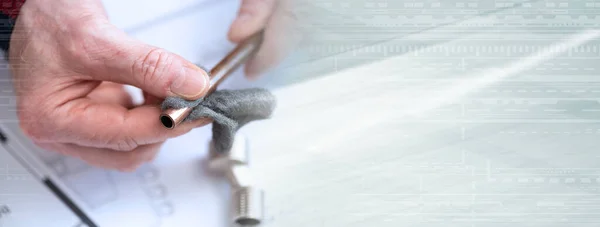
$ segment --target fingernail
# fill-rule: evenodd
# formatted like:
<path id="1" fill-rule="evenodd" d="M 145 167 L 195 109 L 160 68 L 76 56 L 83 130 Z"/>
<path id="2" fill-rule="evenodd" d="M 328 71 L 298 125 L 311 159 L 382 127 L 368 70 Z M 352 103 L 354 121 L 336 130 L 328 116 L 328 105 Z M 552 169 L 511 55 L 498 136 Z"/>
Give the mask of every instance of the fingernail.
<path id="1" fill-rule="evenodd" d="M 207 73 L 203 70 L 198 67 L 194 66 L 184 66 L 181 72 L 173 82 L 170 88 L 173 93 L 187 99 L 196 99 L 202 96 L 209 84 L 208 77 Z"/>

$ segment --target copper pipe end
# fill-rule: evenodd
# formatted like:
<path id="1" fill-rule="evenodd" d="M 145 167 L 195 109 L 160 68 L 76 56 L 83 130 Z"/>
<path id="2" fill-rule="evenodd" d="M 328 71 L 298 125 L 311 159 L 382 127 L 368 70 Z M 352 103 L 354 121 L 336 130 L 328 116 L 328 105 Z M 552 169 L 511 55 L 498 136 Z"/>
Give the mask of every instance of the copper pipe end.
<path id="1" fill-rule="evenodd" d="M 169 109 L 163 112 L 160 117 L 160 120 L 164 127 L 171 129 L 175 128 L 178 125 L 183 122 L 184 119 L 191 113 L 192 109 L 193 108 L 185 107 L 187 108 L 175 109 Z"/>

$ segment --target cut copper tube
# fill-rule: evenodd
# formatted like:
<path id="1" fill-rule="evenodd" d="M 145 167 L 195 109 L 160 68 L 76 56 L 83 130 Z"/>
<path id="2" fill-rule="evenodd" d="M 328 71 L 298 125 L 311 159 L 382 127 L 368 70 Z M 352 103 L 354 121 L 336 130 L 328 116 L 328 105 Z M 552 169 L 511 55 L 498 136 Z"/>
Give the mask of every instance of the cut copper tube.
<path id="1" fill-rule="evenodd" d="M 262 31 L 252 36 L 238 45 L 215 66 L 210 70 L 209 74 L 210 82 L 209 89 L 205 96 L 209 95 L 216 90 L 220 83 L 226 79 L 233 72 L 253 55 L 259 48 L 263 38 L 263 33 Z M 176 109 L 166 109 L 160 116 L 160 122 L 167 128 L 172 129 L 184 121 L 191 112 L 193 108 L 187 107 L 186 108 Z"/>
<path id="2" fill-rule="evenodd" d="M 168 109 L 163 112 L 160 117 L 160 120 L 164 127 L 171 129 L 175 127 L 176 125 L 180 123 L 190 114 L 193 109 L 189 108 L 185 107 L 187 108 L 175 109 Z"/>

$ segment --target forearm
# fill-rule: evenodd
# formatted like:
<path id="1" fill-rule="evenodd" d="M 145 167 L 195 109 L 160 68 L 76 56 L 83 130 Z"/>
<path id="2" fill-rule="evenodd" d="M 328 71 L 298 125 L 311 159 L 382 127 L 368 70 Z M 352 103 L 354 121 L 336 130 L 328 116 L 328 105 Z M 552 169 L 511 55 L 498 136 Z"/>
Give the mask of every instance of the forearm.
<path id="1" fill-rule="evenodd" d="M 20 10 L 22 6 L 26 0 L 0 0 L 0 50 L 4 51 L 4 53 L 8 53 L 8 51 L 10 44 L 11 37 L 16 19 L 18 17 Z"/>

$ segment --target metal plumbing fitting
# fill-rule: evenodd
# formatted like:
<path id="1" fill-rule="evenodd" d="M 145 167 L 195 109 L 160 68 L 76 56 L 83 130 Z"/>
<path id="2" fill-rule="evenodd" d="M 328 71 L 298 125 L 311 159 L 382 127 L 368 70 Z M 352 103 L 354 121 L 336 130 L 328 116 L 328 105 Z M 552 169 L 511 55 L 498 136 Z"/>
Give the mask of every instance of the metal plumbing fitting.
<path id="1" fill-rule="evenodd" d="M 234 214 L 233 219 L 236 224 L 243 226 L 256 226 L 260 224 L 262 219 L 264 216 L 263 212 L 264 210 L 264 191 L 251 186 L 249 187 L 243 187 L 239 188 L 234 192 L 233 201 Z"/>
<path id="2" fill-rule="evenodd" d="M 209 168 L 214 171 L 224 174 L 227 178 L 231 185 L 233 190 L 232 201 L 232 223 L 242 226 L 256 226 L 260 224 L 264 216 L 264 191 L 256 187 L 254 180 L 249 167 L 249 158 L 248 145 L 245 137 L 238 133 L 234 139 L 234 143 L 230 151 L 224 154 L 215 152 L 212 142 L 211 141 L 210 150 L 211 159 L 209 163 Z"/>

